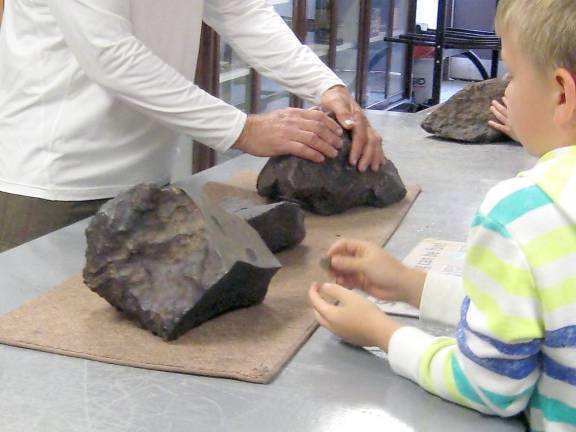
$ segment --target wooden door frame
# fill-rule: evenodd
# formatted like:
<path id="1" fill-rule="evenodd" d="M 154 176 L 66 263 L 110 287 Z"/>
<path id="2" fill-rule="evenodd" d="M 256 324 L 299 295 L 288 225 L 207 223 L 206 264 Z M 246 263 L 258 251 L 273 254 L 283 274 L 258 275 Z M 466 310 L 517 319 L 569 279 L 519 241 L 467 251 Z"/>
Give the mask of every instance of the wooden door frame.
<path id="1" fill-rule="evenodd" d="M 198 63 L 196 77 L 195 81 L 198 86 L 207 92 L 217 97 L 219 96 L 219 71 L 220 49 L 220 39 L 217 33 L 206 24 L 202 24 L 202 31 L 201 40 L 198 57 Z M 198 142 L 193 141 L 192 172 L 197 173 L 215 165 L 216 159 L 216 152 L 212 149 Z"/>

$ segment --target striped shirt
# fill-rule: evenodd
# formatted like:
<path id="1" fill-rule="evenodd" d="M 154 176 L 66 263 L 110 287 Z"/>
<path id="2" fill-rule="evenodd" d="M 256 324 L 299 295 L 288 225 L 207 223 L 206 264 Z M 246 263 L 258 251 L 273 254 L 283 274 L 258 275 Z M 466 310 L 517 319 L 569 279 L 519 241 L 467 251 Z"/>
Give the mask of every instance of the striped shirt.
<path id="1" fill-rule="evenodd" d="M 402 328 L 391 337 L 389 358 L 392 368 L 398 373 L 413 380 L 429 391 L 446 399 L 490 415 L 511 416 L 526 411 L 531 429 L 535 431 L 576 431 L 576 146 L 555 149 L 543 156 L 534 168 L 496 186 L 487 194 L 475 217 L 469 234 L 463 279 L 464 295 L 456 338 L 434 337 L 412 327 Z"/>

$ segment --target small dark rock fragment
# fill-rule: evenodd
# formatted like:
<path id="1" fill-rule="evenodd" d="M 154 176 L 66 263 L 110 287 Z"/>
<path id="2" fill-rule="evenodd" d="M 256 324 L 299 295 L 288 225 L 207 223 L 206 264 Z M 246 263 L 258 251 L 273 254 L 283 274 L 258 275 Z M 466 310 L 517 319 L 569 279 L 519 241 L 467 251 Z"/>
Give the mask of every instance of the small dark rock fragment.
<path id="1" fill-rule="evenodd" d="M 343 137 L 343 146 L 336 159 L 328 159 L 322 163 L 316 163 L 291 156 L 280 156 L 271 158 L 260 172 L 257 183 L 258 194 L 274 201 L 284 200 L 294 202 L 315 213 L 322 215 L 332 215 L 360 206 L 384 207 L 401 200 L 406 194 L 406 189 L 393 163 L 387 160 L 377 173 L 370 170 L 362 173 L 348 162 L 351 145 L 351 135 L 346 131 Z"/>
<path id="2" fill-rule="evenodd" d="M 328 271 L 331 269 L 331 259 L 333 259 L 329 256 L 323 256 L 320 260 L 320 267 L 325 270 Z"/>
<path id="3" fill-rule="evenodd" d="M 266 295 L 269 282 L 280 266 L 258 235 L 244 220 L 228 213 L 201 197 L 195 203 L 180 189 L 173 187 L 162 189 L 153 185 L 138 185 L 105 204 L 93 218 L 86 232 L 87 239 L 86 264 L 83 274 L 86 285 L 127 316 L 166 340 L 172 340 L 205 321 L 229 310 L 261 303 Z"/>
<path id="4" fill-rule="evenodd" d="M 508 136 L 488 126 L 488 120 L 496 120 L 490 109 L 492 100 L 501 101 L 509 81 L 494 79 L 472 84 L 461 90 L 429 114 L 423 121 L 421 125 L 423 129 L 430 133 L 442 138 L 471 143 L 484 143 L 511 140 Z"/>
<path id="5" fill-rule="evenodd" d="M 218 203 L 224 209 L 243 218 L 249 225 L 257 231 L 271 251 L 275 253 L 295 246 L 301 243 L 306 234 L 304 222 L 305 216 L 304 212 L 297 204 L 285 201 L 276 203 L 260 205 L 256 205 L 251 201 L 233 197 L 227 197 Z"/>

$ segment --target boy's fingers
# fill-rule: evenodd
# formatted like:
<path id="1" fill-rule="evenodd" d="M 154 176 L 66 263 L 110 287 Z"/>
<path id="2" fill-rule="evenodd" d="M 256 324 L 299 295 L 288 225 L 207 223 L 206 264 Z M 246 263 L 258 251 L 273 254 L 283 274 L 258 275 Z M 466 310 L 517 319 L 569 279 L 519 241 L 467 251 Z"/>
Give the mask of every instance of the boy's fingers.
<path id="1" fill-rule="evenodd" d="M 331 267 L 335 270 L 342 273 L 355 273 L 363 271 L 364 266 L 362 260 L 358 258 L 349 256 L 340 255 L 332 256 L 331 263 Z"/>
<path id="2" fill-rule="evenodd" d="M 314 315 L 317 322 L 323 327 L 334 333 L 328 321 L 321 315 L 315 310 L 314 311 Z"/>
<path id="3" fill-rule="evenodd" d="M 349 240 L 345 239 L 341 239 L 337 241 L 328 249 L 327 254 L 327 256 L 332 256 L 336 254 L 341 254 L 346 252 Z"/>
<path id="4" fill-rule="evenodd" d="M 488 122 L 489 126 L 490 126 L 495 129 L 506 134 L 508 134 L 511 132 L 510 128 L 504 125 L 497 122 L 491 121 Z"/>
<path id="5" fill-rule="evenodd" d="M 353 287 L 359 287 L 358 282 L 359 279 L 356 274 L 347 275 L 334 271 L 330 271 L 328 274 L 329 281 L 334 283 L 348 288 Z"/>
<path id="6" fill-rule="evenodd" d="M 350 276 L 342 275 L 332 272 L 329 276 L 329 280 L 334 283 L 341 286 L 348 288 L 362 288 L 362 280 L 355 275 Z"/>
<path id="7" fill-rule="evenodd" d="M 364 244 L 361 242 L 356 240 L 342 239 L 332 245 L 329 249 L 327 253 L 328 256 L 332 257 L 336 255 L 358 255 L 364 248 Z"/>
<path id="8" fill-rule="evenodd" d="M 323 283 L 318 290 L 319 294 L 330 297 L 330 298 L 335 300 L 341 302 L 350 294 L 349 290 L 339 285 L 330 283 Z M 329 304 L 332 308 L 331 311 L 338 307 L 333 305 Z"/>
<path id="9" fill-rule="evenodd" d="M 320 294 L 320 289 L 321 289 L 320 285 L 315 283 L 310 287 L 309 294 L 309 298 L 313 307 L 317 313 L 324 317 L 328 316 L 332 313 L 335 306 L 326 301 Z"/>
<path id="10" fill-rule="evenodd" d="M 507 119 L 506 115 L 503 114 L 493 107 L 491 107 L 491 111 L 494 116 L 502 123 L 504 124 L 507 123 Z"/>
<path id="11" fill-rule="evenodd" d="M 503 118 L 504 120 L 508 118 L 506 114 L 506 108 L 504 108 L 504 112 L 494 105 L 490 107 L 490 111 L 495 115 L 498 120 L 502 121 Z"/>
<path id="12" fill-rule="evenodd" d="M 493 100 L 492 102 L 492 106 L 498 110 L 501 111 L 505 112 L 507 109 L 505 106 L 498 101 L 497 100 Z"/>

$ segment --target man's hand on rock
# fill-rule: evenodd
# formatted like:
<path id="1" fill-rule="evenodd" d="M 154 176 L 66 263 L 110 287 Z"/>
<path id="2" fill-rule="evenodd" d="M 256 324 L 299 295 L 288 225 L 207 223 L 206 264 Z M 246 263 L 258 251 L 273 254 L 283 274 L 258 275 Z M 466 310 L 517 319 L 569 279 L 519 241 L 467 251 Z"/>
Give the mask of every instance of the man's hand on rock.
<path id="1" fill-rule="evenodd" d="M 335 159 L 342 144 L 342 138 L 343 130 L 336 122 L 320 111 L 291 108 L 287 108 L 264 114 L 250 115 L 247 120 L 243 132 L 232 147 L 256 156 L 273 156 L 289 154 L 316 162 L 323 162 L 326 157 Z"/>
<path id="2" fill-rule="evenodd" d="M 382 145 L 382 139 L 371 126 L 360 107 L 346 88 L 342 86 L 334 86 L 322 94 L 321 106 L 324 111 L 334 113 L 340 124 L 345 128 L 351 131 L 352 135 L 352 147 L 349 160 L 350 164 L 357 167 L 359 171 L 364 172 L 369 166 L 376 172 L 385 160 Z"/>

